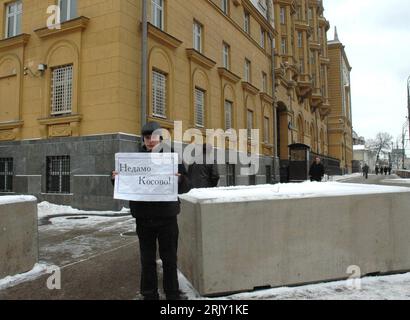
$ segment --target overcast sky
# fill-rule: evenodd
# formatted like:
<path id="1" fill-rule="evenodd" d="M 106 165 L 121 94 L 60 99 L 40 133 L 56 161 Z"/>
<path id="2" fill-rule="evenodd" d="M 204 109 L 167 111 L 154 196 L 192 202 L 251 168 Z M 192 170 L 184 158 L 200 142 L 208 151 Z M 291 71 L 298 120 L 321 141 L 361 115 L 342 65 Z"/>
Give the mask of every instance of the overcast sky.
<path id="1" fill-rule="evenodd" d="M 328 33 L 328 40 L 333 40 L 334 34 L 334 27 L 337 26 L 339 38 L 344 45 L 350 63 L 353 68 L 351 76 L 353 119 L 354 130 L 360 135 L 368 139 L 373 137 L 379 132 L 389 132 L 395 138 L 401 135 L 402 126 L 406 122 L 407 110 L 407 79 L 410 75 L 410 0 L 324 0 L 325 16 L 330 22 L 331 28 Z"/>

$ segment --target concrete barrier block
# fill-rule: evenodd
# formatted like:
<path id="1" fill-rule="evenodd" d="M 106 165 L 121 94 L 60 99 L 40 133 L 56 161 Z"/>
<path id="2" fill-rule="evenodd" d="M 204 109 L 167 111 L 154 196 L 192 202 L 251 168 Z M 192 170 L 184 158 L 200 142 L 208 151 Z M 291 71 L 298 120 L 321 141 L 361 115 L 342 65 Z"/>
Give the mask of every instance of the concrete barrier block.
<path id="1" fill-rule="evenodd" d="M 23 273 L 30 271 L 38 261 L 38 239 L 37 198 L 29 196 L 5 196 L 0 198 L 0 279 L 5 277 Z"/>
<path id="2" fill-rule="evenodd" d="M 248 291 L 258 287 L 276 287 L 346 279 L 350 276 L 346 270 L 351 266 L 358 266 L 362 275 L 380 272 L 396 272 L 410 270 L 410 212 L 410 190 L 397 187 L 397 194 L 392 188 L 386 187 L 387 192 L 354 194 L 322 197 L 315 196 L 300 198 L 231 202 L 215 202 L 204 199 L 195 199 L 189 196 L 182 196 L 182 211 L 179 219 L 180 233 L 179 268 L 203 296 L 221 295 L 236 292 Z"/>

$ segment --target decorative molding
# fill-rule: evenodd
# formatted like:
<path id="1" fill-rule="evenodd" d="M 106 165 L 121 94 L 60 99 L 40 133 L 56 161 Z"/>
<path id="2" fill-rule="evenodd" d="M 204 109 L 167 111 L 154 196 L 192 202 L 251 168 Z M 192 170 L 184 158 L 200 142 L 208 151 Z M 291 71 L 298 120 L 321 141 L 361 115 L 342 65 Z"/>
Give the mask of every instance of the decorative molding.
<path id="1" fill-rule="evenodd" d="M 24 125 L 24 121 L 11 121 L 9 122 L 0 122 L 0 130 L 10 130 L 22 127 Z"/>
<path id="2" fill-rule="evenodd" d="M 156 27 L 150 23 L 148 21 L 148 34 L 154 39 L 160 43 L 172 49 L 176 49 L 176 48 L 180 47 L 183 42 L 169 34 L 162 30 Z"/>
<path id="3" fill-rule="evenodd" d="M 221 77 L 229 81 L 234 83 L 238 83 L 241 79 L 242 78 L 238 76 L 229 70 L 225 68 L 221 67 L 219 69 L 218 67 L 218 72 Z"/>
<path id="4" fill-rule="evenodd" d="M 49 126 L 54 125 L 71 123 L 76 122 L 80 122 L 82 119 L 82 115 L 80 115 L 76 114 L 78 115 L 72 115 L 57 117 L 51 117 L 40 119 L 38 119 L 39 123 L 42 125 L 47 125 Z"/>
<path id="5" fill-rule="evenodd" d="M 208 58 L 204 55 L 194 49 L 190 48 L 191 49 L 186 49 L 186 51 L 188 58 L 196 63 L 209 70 L 213 68 L 216 64 L 216 62 Z"/>
<path id="6" fill-rule="evenodd" d="M 11 130 L 0 130 L 0 141 L 9 141 L 17 139 L 15 133 Z"/>
<path id="7" fill-rule="evenodd" d="M 9 49 L 13 47 L 25 46 L 29 40 L 30 39 L 30 35 L 28 34 L 23 33 L 23 34 L 13 37 L 0 40 L 0 51 L 5 49 Z"/>
<path id="8" fill-rule="evenodd" d="M 0 80 L 9 78 L 16 77 L 17 75 L 16 71 L 15 73 L 7 75 L 0 75 Z"/>
<path id="9" fill-rule="evenodd" d="M 252 83 L 246 82 L 242 82 L 242 88 L 246 91 L 254 95 L 257 95 L 258 94 L 260 90 L 251 84 Z"/>
<path id="10" fill-rule="evenodd" d="M 329 58 L 321 57 L 320 58 L 320 63 L 324 65 L 328 65 L 329 67 L 330 63 L 330 59 Z"/>
<path id="11" fill-rule="evenodd" d="M 321 50 L 321 44 L 317 42 L 310 42 L 309 45 L 310 49 L 315 50 L 319 50 L 317 51 Z"/>
<path id="12" fill-rule="evenodd" d="M 61 24 L 61 29 L 50 29 L 47 27 L 41 28 L 34 31 L 37 35 L 38 37 L 43 39 L 46 38 L 57 35 L 60 35 L 65 33 L 77 31 L 81 31 L 86 28 L 88 24 L 90 19 L 86 17 L 82 16 L 81 15 L 80 17 L 67 21 Z"/>
<path id="13" fill-rule="evenodd" d="M 240 6 L 241 4 L 241 0 L 233 0 L 233 4 L 236 6 Z"/>
<path id="14" fill-rule="evenodd" d="M 271 104 L 275 103 L 274 102 L 274 98 L 269 95 L 268 94 L 264 92 L 260 92 L 260 96 L 261 100 Z"/>
<path id="15" fill-rule="evenodd" d="M 70 124 L 62 124 L 60 125 L 52 125 L 47 128 L 49 129 L 48 136 L 51 137 L 67 137 L 72 136 L 72 130 L 70 126 Z"/>

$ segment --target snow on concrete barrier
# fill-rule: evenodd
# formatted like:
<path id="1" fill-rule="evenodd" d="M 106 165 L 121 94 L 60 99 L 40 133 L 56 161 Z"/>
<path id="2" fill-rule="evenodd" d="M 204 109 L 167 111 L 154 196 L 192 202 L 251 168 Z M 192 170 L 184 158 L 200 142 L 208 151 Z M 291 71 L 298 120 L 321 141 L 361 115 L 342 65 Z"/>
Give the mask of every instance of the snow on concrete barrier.
<path id="1" fill-rule="evenodd" d="M 30 271 L 38 261 L 38 235 L 37 212 L 37 198 L 30 196 L 0 196 L 0 279 Z"/>
<path id="2" fill-rule="evenodd" d="M 179 218 L 180 230 L 179 268 L 202 296 L 208 296 L 247 291 L 266 286 L 276 287 L 345 279 L 350 277 L 353 270 L 357 276 L 380 272 L 396 272 L 410 270 L 410 192 L 408 188 L 336 183 L 309 183 L 268 186 L 198 189 L 182 196 L 182 211 Z"/>

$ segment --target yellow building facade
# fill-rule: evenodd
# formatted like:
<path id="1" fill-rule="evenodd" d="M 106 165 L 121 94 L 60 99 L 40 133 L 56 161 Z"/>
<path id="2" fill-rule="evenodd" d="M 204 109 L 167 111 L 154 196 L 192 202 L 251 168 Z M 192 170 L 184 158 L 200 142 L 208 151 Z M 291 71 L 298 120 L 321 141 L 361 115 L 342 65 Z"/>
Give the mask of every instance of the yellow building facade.
<path id="1" fill-rule="evenodd" d="M 250 178 L 239 175 L 239 166 L 221 166 L 222 185 L 264 183 L 279 180 L 279 163 L 289 159 L 288 144 L 305 143 L 317 154 L 329 155 L 327 118 L 330 112 L 328 83 L 329 63 L 326 32 L 330 27 L 323 15 L 323 3 L 317 0 L 275 0 L 271 1 L 241 0 L 147 0 L 147 82 L 142 81 L 141 66 L 143 47 L 142 0 L 127 1 L 29 0 L 10 1 L 0 0 L 0 170 L 5 182 L 0 192 L 30 193 L 49 201 L 69 204 L 84 208 L 120 207 L 118 203 L 113 204 L 109 173 L 113 167 L 115 152 L 136 152 L 142 122 L 154 120 L 174 133 L 174 121 L 182 121 L 182 129 L 195 128 L 204 133 L 206 129 L 260 129 L 259 144 L 260 171 Z M 146 115 L 141 114 L 141 86 L 146 84 Z M 61 26 L 56 26 L 55 14 L 54 5 L 61 5 Z"/>
<path id="2" fill-rule="evenodd" d="M 343 44 L 339 41 L 336 30 L 334 39 L 328 43 L 330 61 L 331 61 L 329 77 L 329 89 L 332 94 L 330 99 L 331 109 L 332 110 L 328 120 L 329 142 L 329 154 L 335 158 L 340 159 L 341 165 L 345 173 L 352 173 L 353 149 L 352 107 L 351 96 L 351 88 L 350 73 L 352 69 L 350 65 Z"/>

